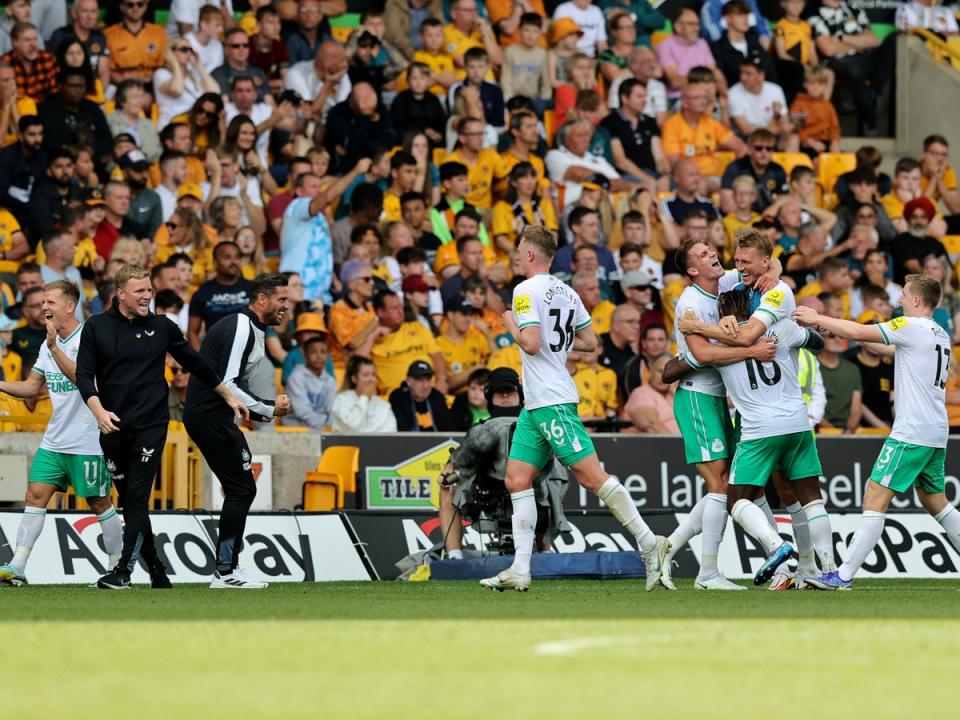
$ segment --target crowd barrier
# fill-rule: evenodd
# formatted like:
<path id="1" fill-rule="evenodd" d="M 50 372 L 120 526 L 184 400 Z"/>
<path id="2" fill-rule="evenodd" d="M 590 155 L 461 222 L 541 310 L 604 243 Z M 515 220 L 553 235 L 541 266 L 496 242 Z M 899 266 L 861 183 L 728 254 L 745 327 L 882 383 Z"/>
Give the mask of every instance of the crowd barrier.
<path id="1" fill-rule="evenodd" d="M 250 515 L 240 562 L 250 575 L 273 583 L 386 580 L 398 577 L 397 562 L 412 553 L 428 549 L 443 541 L 436 513 L 416 512 L 348 511 L 335 513 L 257 513 Z M 860 577 L 957 579 L 960 556 L 948 541 L 940 526 L 926 514 L 895 513 L 888 515 L 883 537 L 864 565 Z M 89 584 L 106 571 L 99 526 L 92 514 L 56 511 L 48 514 L 47 524 L 30 557 L 26 575 L 32 584 Z M 156 512 L 152 519 L 159 552 L 175 583 L 208 582 L 213 570 L 219 516 L 205 512 Z M 556 540 L 553 550 L 562 553 L 634 551 L 634 541 L 607 512 L 588 512 L 570 516 L 572 530 Z M 719 565 L 729 578 L 749 579 L 764 560 L 763 550 L 730 521 L 721 546 Z M 853 536 L 860 514 L 832 514 L 835 553 L 842 558 Z M 21 516 L 20 511 L 0 511 L 0 563 L 9 561 Z M 699 537 L 678 554 L 674 577 L 694 577 L 700 550 Z M 684 515 L 675 512 L 645 515 L 654 532 L 668 535 Z M 471 555 L 483 555 L 487 539 L 471 527 L 465 527 L 464 548 Z M 792 538 L 789 515 L 777 515 L 782 535 Z M 134 584 L 150 582 L 140 567 L 133 575 Z"/>

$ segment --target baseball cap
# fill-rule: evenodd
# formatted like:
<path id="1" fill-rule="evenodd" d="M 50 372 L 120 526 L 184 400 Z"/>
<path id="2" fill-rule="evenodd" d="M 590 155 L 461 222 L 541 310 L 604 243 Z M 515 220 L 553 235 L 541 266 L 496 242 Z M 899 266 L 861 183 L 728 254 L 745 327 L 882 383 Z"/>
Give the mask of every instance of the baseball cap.
<path id="1" fill-rule="evenodd" d="M 750 65 L 762 70 L 765 68 L 765 63 L 763 53 L 756 51 L 752 51 L 742 58 L 741 65 Z"/>
<path id="2" fill-rule="evenodd" d="M 499 390 L 520 390 L 520 379 L 516 372 L 512 368 L 501 367 L 491 371 L 486 384 L 485 391 L 488 395 L 492 395 Z"/>
<path id="3" fill-rule="evenodd" d="M 457 296 L 448 299 L 444 304 L 444 311 L 448 313 L 451 312 L 458 312 L 466 314 L 479 314 L 480 310 L 473 305 L 462 296 Z"/>
<path id="4" fill-rule="evenodd" d="M 132 169 L 140 171 L 147 170 L 150 166 L 150 162 L 144 153 L 139 148 L 133 148 L 127 152 L 118 159 L 118 166 L 122 169 Z"/>
<path id="5" fill-rule="evenodd" d="M 177 197 L 178 200 L 185 197 L 192 197 L 202 201 L 202 189 L 195 183 L 184 183 L 178 188 Z"/>
<path id="6" fill-rule="evenodd" d="M 402 290 L 404 293 L 411 292 L 429 292 L 430 286 L 424 281 L 422 276 L 418 274 L 416 274 L 405 277 L 402 283 Z"/>
<path id="7" fill-rule="evenodd" d="M 327 334 L 327 330 L 323 316 L 314 312 L 303 312 L 297 319 L 294 334 L 295 335 L 301 332 L 312 331 Z"/>
<path id="8" fill-rule="evenodd" d="M 552 40 L 554 44 L 571 34 L 583 35 L 583 31 L 579 27 L 574 19 L 567 17 L 563 17 L 555 20 L 552 29 Z"/>
<path id="9" fill-rule="evenodd" d="M 81 191 L 81 200 L 89 207 L 103 206 L 105 203 L 102 193 L 98 189 L 92 188 Z"/>
<path id="10" fill-rule="evenodd" d="M 647 287 L 651 285 L 651 279 L 648 273 L 638 270 L 625 272 L 621 280 L 621 287 L 624 289 L 635 287 Z"/>
<path id="11" fill-rule="evenodd" d="M 407 373 L 407 377 L 418 378 L 422 378 L 433 377 L 434 371 L 430 364 L 422 360 L 417 360 L 410 364 Z"/>
<path id="12" fill-rule="evenodd" d="M 584 189 L 609 191 L 610 187 L 610 181 L 606 176 L 599 174 L 594 174 L 580 185 Z"/>
<path id="13" fill-rule="evenodd" d="M 370 32 L 365 30 L 359 36 L 357 40 L 357 46 L 366 46 L 373 47 L 381 45 L 381 40 L 377 36 Z"/>
<path id="14" fill-rule="evenodd" d="M 113 142 L 114 145 L 124 142 L 128 142 L 135 145 L 138 143 L 131 133 L 120 133 L 114 137 Z"/>

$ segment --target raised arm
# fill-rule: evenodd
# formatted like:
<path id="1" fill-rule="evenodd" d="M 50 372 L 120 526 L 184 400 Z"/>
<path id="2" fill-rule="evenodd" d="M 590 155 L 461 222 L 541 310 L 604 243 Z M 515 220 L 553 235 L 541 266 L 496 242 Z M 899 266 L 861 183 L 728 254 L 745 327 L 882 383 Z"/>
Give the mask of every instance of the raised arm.
<path id="1" fill-rule="evenodd" d="M 865 325 L 851 321 L 823 316 L 808 307 L 800 306 L 793 312 L 793 317 L 796 322 L 807 327 L 816 327 L 842 337 L 860 342 L 866 342 L 882 344 L 887 344 L 878 325 Z"/>

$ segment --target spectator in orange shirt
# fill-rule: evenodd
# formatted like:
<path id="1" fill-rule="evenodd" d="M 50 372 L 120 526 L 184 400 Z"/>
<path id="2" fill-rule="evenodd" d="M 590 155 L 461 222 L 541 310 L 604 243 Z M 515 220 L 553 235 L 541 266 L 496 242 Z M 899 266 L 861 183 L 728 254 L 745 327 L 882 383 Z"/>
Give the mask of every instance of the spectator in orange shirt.
<path id="1" fill-rule="evenodd" d="M 119 5 L 122 18 L 121 22 L 106 28 L 104 32 L 110 56 L 111 68 L 111 81 L 116 84 L 125 79 L 134 78 L 146 81 L 151 81 L 156 70 L 164 66 L 167 47 L 167 34 L 162 26 L 145 22 L 148 0 L 122 0 Z"/>
<path id="2" fill-rule="evenodd" d="M 36 27 L 30 23 L 16 23 L 11 32 L 13 49 L 0 59 L 13 67 L 19 95 L 29 97 L 38 103 L 58 89 L 57 75 L 58 71 L 56 60 L 51 54 L 39 49 L 39 37 Z"/>
<path id="3" fill-rule="evenodd" d="M 345 297 L 335 302 L 329 312 L 329 327 L 331 338 L 330 353 L 336 367 L 344 367 L 347 356 L 357 352 L 362 355 L 367 355 L 373 342 L 389 333 L 380 327 L 378 319 L 370 303 L 375 289 L 373 272 L 369 264 L 361 260 L 348 260 L 343 264 L 340 274 L 341 281 L 347 290 Z"/>
<path id="4" fill-rule="evenodd" d="M 796 96 L 790 108 L 790 114 L 799 129 L 798 133 L 802 151 L 815 159 L 820 152 L 839 152 L 841 131 L 837 114 L 832 102 L 826 97 L 828 89 L 832 84 L 832 72 L 821 66 L 812 66 L 805 70 L 804 91 Z"/>

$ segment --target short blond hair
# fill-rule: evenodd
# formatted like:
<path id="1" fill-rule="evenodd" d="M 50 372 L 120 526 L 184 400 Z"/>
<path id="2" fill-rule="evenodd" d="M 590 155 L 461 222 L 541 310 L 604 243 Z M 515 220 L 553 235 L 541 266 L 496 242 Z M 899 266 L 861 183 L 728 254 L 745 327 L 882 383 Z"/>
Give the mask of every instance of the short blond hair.
<path id="1" fill-rule="evenodd" d="M 114 278 L 115 286 L 118 290 L 124 288 L 129 281 L 135 279 L 150 278 L 150 271 L 140 266 L 127 264 L 121 267 L 117 272 Z"/>
<path id="2" fill-rule="evenodd" d="M 922 273 L 905 275 L 905 285 L 909 284 L 913 293 L 921 299 L 925 306 L 932 310 L 936 308 L 940 302 L 942 291 L 939 281 L 927 274 Z"/>
<path id="3" fill-rule="evenodd" d="M 557 250 L 557 242 L 555 234 L 546 227 L 538 225 L 528 225 L 523 230 L 521 234 L 521 239 L 529 245 L 537 250 L 540 255 L 547 261 L 552 260 Z"/>
<path id="4" fill-rule="evenodd" d="M 757 249 L 764 257 L 771 257 L 773 252 L 773 244 L 764 234 L 752 228 L 743 228 L 735 234 L 736 244 L 737 248 L 750 249 L 750 248 Z"/>
<path id="5" fill-rule="evenodd" d="M 814 65 L 806 68 L 804 74 L 805 80 L 825 84 L 830 83 L 833 78 L 833 71 L 826 67 L 821 65 Z"/>
<path id="6" fill-rule="evenodd" d="M 732 190 L 736 191 L 739 186 L 746 186 L 755 191 L 757 187 L 756 181 L 752 176 L 746 175 L 740 175 L 735 178 L 732 183 Z"/>

